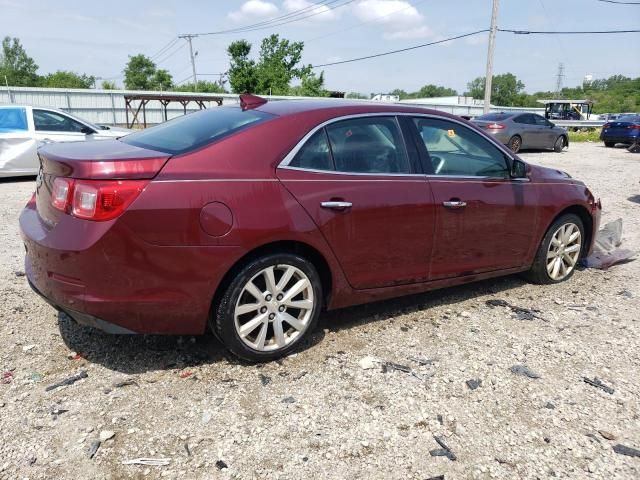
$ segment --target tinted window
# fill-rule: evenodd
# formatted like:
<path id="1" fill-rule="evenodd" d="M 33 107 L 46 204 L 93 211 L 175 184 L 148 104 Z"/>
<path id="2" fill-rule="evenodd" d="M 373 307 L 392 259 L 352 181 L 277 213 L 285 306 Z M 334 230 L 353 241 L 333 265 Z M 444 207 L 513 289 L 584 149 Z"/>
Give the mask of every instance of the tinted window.
<path id="1" fill-rule="evenodd" d="M 518 116 L 514 118 L 514 122 L 521 124 L 534 124 L 534 122 L 531 115 L 529 114 L 524 114 Z"/>
<path id="2" fill-rule="evenodd" d="M 87 126 L 67 116 L 56 112 L 34 109 L 33 114 L 35 130 L 38 131 L 66 132 L 80 133 Z"/>
<path id="3" fill-rule="evenodd" d="M 500 113 L 489 113 L 475 118 L 475 120 L 490 121 L 499 121 L 504 120 L 510 118 L 514 114 L 510 113 L 498 112 Z"/>
<path id="4" fill-rule="evenodd" d="M 635 123 L 640 122 L 640 116 L 636 115 L 624 115 L 617 118 L 617 120 L 621 122 L 626 122 Z"/>
<path id="5" fill-rule="evenodd" d="M 410 173 L 411 171 L 401 134 L 395 117 L 374 116 L 345 120 L 331 124 L 326 127 L 331 146 L 336 170 L 343 172 L 364 173 Z"/>
<path id="6" fill-rule="evenodd" d="M 536 114 L 532 115 L 531 116 L 536 125 L 541 126 L 547 126 L 550 124 L 549 123 L 546 119 L 539 115 L 534 115 Z"/>
<path id="7" fill-rule="evenodd" d="M 334 168 L 328 141 L 325 130 L 320 129 L 306 142 L 298 152 L 289 165 L 293 167 L 320 170 L 333 170 Z"/>
<path id="8" fill-rule="evenodd" d="M 119 139 L 125 143 L 174 155 L 187 152 L 221 139 L 263 121 L 273 117 L 273 115 L 255 110 L 243 110 L 238 107 L 215 107 L 205 110 L 185 115 L 137 133 L 131 134 Z"/>
<path id="9" fill-rule="evenodd" d="M 26 111 L 24 108 L 0 108 L 0 132 L 24 131 L 28 131 Z"/>
<path id="10" fill-rule="evenodd" d="M 423 140 L 431 161 L 434 173 L 438 175 L 508 177 L 507 164 L 503 152 L 479 134 L 460 124 L 445 120 L 421 118 L 414 118 L 415 124 Z"/>

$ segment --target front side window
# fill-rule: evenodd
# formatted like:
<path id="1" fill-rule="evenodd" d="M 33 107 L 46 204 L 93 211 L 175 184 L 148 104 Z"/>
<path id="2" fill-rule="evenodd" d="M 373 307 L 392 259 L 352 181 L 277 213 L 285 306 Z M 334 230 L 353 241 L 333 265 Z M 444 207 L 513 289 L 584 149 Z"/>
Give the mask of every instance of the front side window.
<path id="1" fill-rule="evenodd" d="M 432 165 L 433 173 L 437 175 L 453 176 L 509 177 L 508 165 L 503 152 L 486 139 L 474 131 L 460 124 L 451 121 L 431 118 L 414 118 L 413 120 L 423 141 Z"/>
<path id="2" fill-rule="evenodd" d="M 546 119 L 539 115 L 531 115 L 531 116 L 533 119 L 533 123 L 539 126 L 549 126 L 550 124 Z"/>
<path id="3" fill-rule="evenodd" d="M 27 131 L 28 129 L 26 111 L 24 108 L 0 108 L 0 133 L 4 133 L 20 131 Z"/>
<path id="4" fill-rule="evenodd" d="M 529 114 L 524 114 L 518 116 L 514 118 L 514 122 L 516 123 L 523 124 L 533 124 L 535 123 L 531 117 L 533 116 Z"/>
<path id="5" fill-rule="evenodd" d="M 336 170 L 341 172 L 354 173 L 387 174 L 392 173 L 411 173 L 410 165 L 396 117 L 372 116 L 339 121 L 326 126 Z"/>
<path id="6" fill-rule="evenodd" d="M 43 110 L 35 110 L 34 108 L 33 112 L 35 131 L 67 132 L 80 133 L 86 128 L 86 126 L 67 116 L 55 112 Z"/>
<path id="7" fill-rule="evenodd" d="M 233 134 L 274 117 L 274 115 L 256 110 L 243 110 L 239 107 L 217 107 L 181 116 L 159 125 L 122 137 L 120 141 L 132 145 L 174 155 L 185 153 L 227 137 Z"/>

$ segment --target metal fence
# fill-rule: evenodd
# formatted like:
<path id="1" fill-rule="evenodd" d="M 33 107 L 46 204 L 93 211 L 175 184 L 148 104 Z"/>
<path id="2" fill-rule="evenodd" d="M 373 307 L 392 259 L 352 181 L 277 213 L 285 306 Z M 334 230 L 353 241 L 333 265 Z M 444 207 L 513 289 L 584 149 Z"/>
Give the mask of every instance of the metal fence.
<path id="1" fill-rule="evenodd" d="M 5 87 L 0 89 L 0 103 L 11 103 L 59 108 L 96 124 L 119 125 L 126 125 L 126 110 L 124 94 L 144 94 L 150 92 L 125 90 L 75 89 L 42 88 L 30 87 Z M 419 105 L 457 115 L 474 117 L 483 114 L 483 105 L 468 104 L 420 103 L 405 100 L 403 104 Z M 147 122 L 151 124 L 160 123 L 164 120 L 163 115 L 164 107 L 158 102 L 150 102 L 146 108 Z M 544 113 L 544 108 L 528 108 L 492 106 L 491 111 L 518 111 L 534 113 Z M 177 103 L 167 105 L 167 118 L 170 119 L 184 114 L 183 106 Z M 223 98 L 223 104 L 238 103 L 239 99 L 237 94 L 215 94 Z M 269 100 L 298 99 L 301 97 L 285 96 L 266 96 Z M 173 96 L 191 96 L 199 94 L 190 92 L 165 92 Z M 557 121 L 558 125 L 569 126 L 585 125 L 581 122 L 565 122 Z M 190 103 L 187 107 L 187 112 L 198 111 L 198 106 Z M 594 121 L 588 126 L 598 126 L 605 122 Z M 327 99 L 338 102 L 342 99 Z M 211 106 L 215 106 L 215 102 L 211 102 Z M 152 92 L 157 94 L 162 92 Z M 205 96 L 211 94 L 201 94 Z"/>

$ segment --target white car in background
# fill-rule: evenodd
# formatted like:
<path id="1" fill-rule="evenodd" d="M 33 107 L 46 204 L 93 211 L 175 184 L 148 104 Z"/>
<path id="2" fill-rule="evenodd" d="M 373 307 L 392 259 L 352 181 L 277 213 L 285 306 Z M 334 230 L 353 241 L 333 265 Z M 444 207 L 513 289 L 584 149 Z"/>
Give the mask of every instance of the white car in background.
<path id="1" fill-rule="evenodd" d="M 44 144 L 54 142 L 81 141 L 89 141 L 118 138 L 132 131 L 116 127 L 98 126 L 55 108 L 13 105 L 0 105 L 0 177 L 6 177 L 36 175 L 39 169 L 39 160 L 37 154 L 37 148 Z"/>

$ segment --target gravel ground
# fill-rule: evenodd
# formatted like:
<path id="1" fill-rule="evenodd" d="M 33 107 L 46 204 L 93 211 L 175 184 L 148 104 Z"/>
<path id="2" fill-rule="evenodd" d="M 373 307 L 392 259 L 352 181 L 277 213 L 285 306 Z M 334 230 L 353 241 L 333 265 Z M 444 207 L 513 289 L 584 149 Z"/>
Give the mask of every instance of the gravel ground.
<path id="1" fill-rule="evenodd" d="M 640 320 L 640 260 L 603 270 L 581 270 L 568 282 L 557 286 L 532 286 L 514 276 L 326 314 L 310 348 L 280 362 L 254 366 L 235 362 L 212 337 L 115 337 L 75 325 L 31 293 L 23 276 L 23 251 L 16 218 L 33 190 L 33 180 L 0 182 L 0 318 L 0 478 L 291 478 L 444 479 L 489 478 L 640 478 L 640 458 L 615 453 L 613 446 L 619 444 L 640 449 Z M 529 161 L 562 169 L 585 181 L 604 203 L 603 221 L 624 218 L 623 246 L 640 252 L 640 157 L 619 149 L 606 149 L 596 144 L 575 144 L 565 153 L 529 152 L 522 155 Z M 509 307 L 487 305 L 488 299 L 541 311 L 536 319 L 522 321 Z M 170 459 L 165 466 L 123 465 L 123 461 L 144 457 Z M 72 385 L 46 391 L 46 387 L 84 371 L 87 375 Z M 613 390 L 612 394 L 582 381 L 596 377 Z"/>

